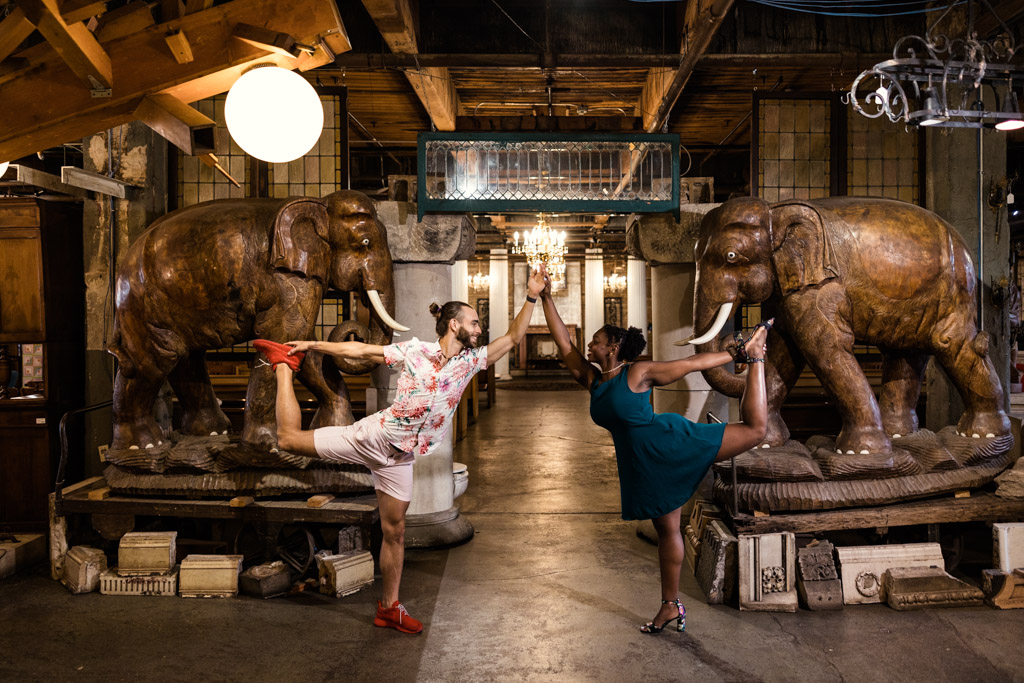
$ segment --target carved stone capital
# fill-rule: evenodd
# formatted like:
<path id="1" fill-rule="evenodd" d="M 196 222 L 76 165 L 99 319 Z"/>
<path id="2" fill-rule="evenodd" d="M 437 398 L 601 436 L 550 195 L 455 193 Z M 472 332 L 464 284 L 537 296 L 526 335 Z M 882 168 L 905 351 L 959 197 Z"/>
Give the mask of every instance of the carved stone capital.
<path id="1" fill-rule="evenodd" d="M 475 231 L 470 217 L 466 215 L 427 215 L 421 221 L 417 221 L 417 206 L 414 202 L 382 201 L 375 204 L 378 217 L 387 229 L 388 241 L 393 261 L 400 263 L 449 263 L 471 257 L 475 250 Z"/>
<path id="2" fill-rule="evenodd" d="M 632 214 L 627 219 L 626 240 L 628 253 L 632 256 L 645 260 L 653 265 L 695 262 L 694 248 L 698 235 L 701 222 L 706 214 L 719 205 L 715 203 L 706 204 L 685 204 L 681 206 L 680 220 L 677 222 L 670 213 L 648 214 Z"/>

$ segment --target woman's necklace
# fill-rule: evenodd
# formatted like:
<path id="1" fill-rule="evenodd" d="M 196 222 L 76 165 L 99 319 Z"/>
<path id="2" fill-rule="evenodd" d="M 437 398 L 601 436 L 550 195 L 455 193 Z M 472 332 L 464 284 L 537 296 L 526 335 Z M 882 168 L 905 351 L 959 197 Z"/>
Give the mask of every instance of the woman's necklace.
<path id="1" fill-rule="evenodd" d="M 616 370 L 625 365 L 625 362 L 623 362 L 618 365 L 608 370 L 602 372 L 601 374 L 608 374 L 615 371 Z"/>

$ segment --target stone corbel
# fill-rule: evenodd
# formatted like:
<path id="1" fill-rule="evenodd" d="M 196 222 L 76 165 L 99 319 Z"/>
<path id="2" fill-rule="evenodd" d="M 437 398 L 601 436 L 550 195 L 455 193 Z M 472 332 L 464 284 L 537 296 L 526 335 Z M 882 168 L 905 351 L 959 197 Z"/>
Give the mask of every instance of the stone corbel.
<path id="1" fill-rule="evenodd" d="M 652 265 L 695 262 L 694 249 L 698 235 L 700 224 L 706 214 L 720 205 L 714 202 L 705 204 L 685 204 L 681 207 L 680 220 L 676 222 L 670 213 L 646 214 L 632 214 L 627 217 L 626 241 L 627 251 L 633 257 L 645 260 Z"/>
<path id="2" fill-rule="evenodd" d="M 381 201 L 376 204 L 377 216 L 387 228 L 388 240 L 393 260 L 397 263 L 452 263 L 457 260 L 470 258 L 475 252 L 475 230 L 469 216 L 464 214 L 448 215 L 429 215 L 417 221 L 417 203 L 398 201 Z"/>

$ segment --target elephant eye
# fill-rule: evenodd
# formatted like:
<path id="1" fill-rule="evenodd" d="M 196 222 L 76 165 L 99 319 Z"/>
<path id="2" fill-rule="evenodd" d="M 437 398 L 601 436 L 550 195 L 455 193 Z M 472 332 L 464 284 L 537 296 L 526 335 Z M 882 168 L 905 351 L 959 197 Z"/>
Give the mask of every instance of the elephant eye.
<path id="1" fill-rule="evenodd" d="M 361 241 L 364 246 L 368 246 L 370 244 L 370 240 L 369 238 L 365 238 Z"/>
<path id="2" fill-rule="evenodd" d="M 736 252 L 732 251 L 728 251 L 726 255 L 727 260 L 731 261 L 735 260 L 737 256 Z"/>

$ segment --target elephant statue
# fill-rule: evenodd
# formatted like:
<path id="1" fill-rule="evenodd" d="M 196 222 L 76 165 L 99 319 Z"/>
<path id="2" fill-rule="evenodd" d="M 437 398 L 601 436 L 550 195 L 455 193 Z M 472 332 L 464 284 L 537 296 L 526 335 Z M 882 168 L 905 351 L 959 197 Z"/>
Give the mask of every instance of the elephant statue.
<path id="1" fill-rule="evenodd" d="M 927 362 L 932 355 L 955 384 L 967 407 L 957 426 L 957 434 L 982 440 L 1008 437 L 1010 430 L 1002 388 L 988 353 L 988 337 L 976 329 L 976 277 L 968 247 L 955 230 L 937 215 L 909 203 L 879 198 L 836 197 L 823 199 L 786 201 L 770 205 L 759 198 L 735 198 L 708 212 L 701 225 L 696 248 L 697 273 L 694 316 L 699 351 L 718 351 L 723 343 L 716 337 L 740 303 L 763 303 L 766 317 L 774 314 L 776 323 L 769 337 L 766 370 L 770 420 L 764 447 L 784 446 L 790 434 L 778 411 L 805 364 L 809 365 L 838 409 L 843 425 L 834 446 L 842 459 L 891 453 L 894 439 L 904 438 L 918 429 L 916 407 Z M 852 352 L 855 342 L 876 345 L 883 355 L 882 386 L 878 400 Z M 744 380 L 723 367 L 703 373 L 712 388 L 731 396 L 741 395 Z"/>
<path id="2" fill-rule="evenodd" d="M 230 426 L 212 389 L 204 352 L 259 338 L 281 341 L 311 338 L 325 290 L 356 291 L 372 311 L 369 328 L 349 321 L 334 332 L 353 333 L 371 344 L 390 344 L 393 330 L 406 330 L 393 319 L 395 300 L 392 262 L 385 229 L 368 197 L 355 191 L 339 191 L 320 199 L 312 198 L 212 200 L 175 211 L 155 221 L 129 248 L 117 270 L 113 339 L 108 349 L 120 361 L 114 385 L 112 450 L 163 449 L 165 436 L 154 418 L 154 401 L 166 378 L 182 406 L 181 435 L 206 436 L 225 434 Z M 297 377 L 317 396 L 320 405 L 313 426 L 351 423 L 346 391 L 338 371 L 354 374 L 369 372 L 373 365 L 337 360 L 335 366 L 313 353 Z M 242 444 L 258 451 L 277 452 L 274 419 L 275 379 L 270 367 L 255 367 L 248 383 Z"/>

